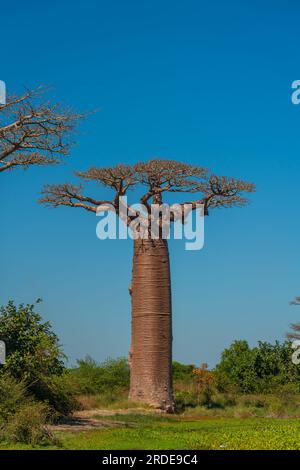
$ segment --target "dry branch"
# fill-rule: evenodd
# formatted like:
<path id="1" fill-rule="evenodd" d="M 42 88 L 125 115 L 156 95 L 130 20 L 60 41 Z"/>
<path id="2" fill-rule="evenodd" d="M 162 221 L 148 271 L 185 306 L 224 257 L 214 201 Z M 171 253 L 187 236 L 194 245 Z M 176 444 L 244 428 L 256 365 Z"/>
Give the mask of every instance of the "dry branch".
<path id="1" fill-rule="evenodd" d="M 26 91 L 23 95 L 8 97 L 7 103 L 0 107 L 0 172 L 13 169 L 19 167 L 27 168 L 32 165 L 46 165 L 59 163 L 63 157 L 68 155 L 73 142 L 70 137 L 75 128 L 77 121 L 84 116 L 77 114 L 70 109 L 63 108 L 58 104 L 51 104 L 43 99 L 44 95 L 47 89 L 40 87 L 35 90 Z"/>

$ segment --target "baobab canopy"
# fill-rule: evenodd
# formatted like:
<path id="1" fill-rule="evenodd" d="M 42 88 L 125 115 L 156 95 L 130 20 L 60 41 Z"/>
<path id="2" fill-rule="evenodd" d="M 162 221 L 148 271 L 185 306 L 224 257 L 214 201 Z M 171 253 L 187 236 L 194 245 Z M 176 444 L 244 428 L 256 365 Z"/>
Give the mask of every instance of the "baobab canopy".
<path id="1" fill-rule="evenodd" d="M 83 184 L 68 184 L 46 185 L 43 190 L 43 196 L 40 202 L 56 207 L 62 205 L 74 207 L 80 207 L 95 213 L 98 206 L 107 203 L 112 204 L 118 211 L 118 198 L 125 195 L 128 191 L 143 185 L 147 190 L 140 198 L 140 202 L 146 206 L 150 202 L 162 202 L 165 193 L 198 193 L 200 197 L 187 201 L 191 203 L 204 204 L 207 211 L 214 207 L 225 207 L 240 206 L 246 204 L 248 200 L 242 193 L 253 192 L 255 188 L 253 184 L 238 179 L 214 175 L 204 168 L 170 160 L 153 159 L 147 162 L 140 162 L 134 165 L 126 165 L 122 164 L 106 168 L 93 167 L 84 172 L 77 172 L 76 175 L 83 180 L 90 181 L 95 181 L 101 185 L 112 188 L 115 197 L 111 200 L 105 200 L 83 194 Z"/>

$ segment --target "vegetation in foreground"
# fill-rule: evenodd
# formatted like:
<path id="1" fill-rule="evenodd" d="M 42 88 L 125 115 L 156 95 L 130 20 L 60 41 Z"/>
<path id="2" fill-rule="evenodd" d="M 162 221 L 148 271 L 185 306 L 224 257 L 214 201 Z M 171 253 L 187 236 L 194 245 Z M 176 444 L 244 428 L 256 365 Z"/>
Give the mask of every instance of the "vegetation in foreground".
<path id="1" fill-rule="evenodd" d="M 236 341 L 222 353 L 221 360 L 214 370 L 209 370 L 206 363 L 199 367 L 173 362 L 173 374 L 176 416 L 156 415 L 150 408 L 128 401 L 129 381 L 129 368 L 126 358 L 110 359 L 101 364 L 88 357 L 79 361 L 74 369 L 67 369 L 64 364 L 64 358 L 57 336 L 52 332 L 51 325 L 43 322 L 34 305 L 16 307 L 11 301 L 0 313 L 0 335 L 7 343 L 7 362 L 0 369 L 0 448 L 69 448 L 122 449 L 135 447 L 143 449 L 192 448 L 252 448 L 297 449 L 299 438 L 298 422 L 294 419 L 300 417 L 300 368 L 291 361 L 293 351 L 289 342 L 271 344 L 261 341 L 253 349 L 244 341 Z M 91 418 L 95 409 L 95 418 L 104 420 L 102 429 L 71 432 L 60 431 L 52 425 L 80 410 L 86 410 Z M 111 420 L 115 421 L 113 429 L 108 425 Z M 105 410 L 109 411 L 114 416 L 108 416 Z M 286 418 L 279 421 L 274 418 Z"/>
<path id="2" fill-rule="evenodd" d="M 221 419 L 194 421 L 180 419 L 176 420 L 152 420 L 148 418 L 142 422 L 137 422 L 137 427 L 117 428 L 101 431 L 86 432 L 79 435 L 73 434 L 67 434 L 61 437 L 62 444 L 65 448 L 74 449 L 155 449 L 161 450 L 170 449 L 216 449 L 300 449 L 300 423 L 296 420 L 280 421 L 276 420 L 238 419 Z"/>
<path id="3" fill-rule="evenodd" d="M 59 446 L 35 446 L 36 449 L 104 450 L 147 449 L 165 450 L 169 449 L 218 450 L 266 449 L 285 450 L 300 450 L 300 424 L 298 420 L 255 419 L 251 418 L 243 419 L 230 419 L 226 418 L 200 419 L 179 416 L 165 417 L 160 417 L 145 415 L 117 415 L 111 418 L 125 423 L 116 427 L 110 427 L 98 430 L 78 432 L 60 432 L 55 434 L 59 441 Z M 10 444 L 4 442 L 0 443 L 0 449 L 32 449 L 32 446 L 21 444 Z M 101 421 L 110 419 L 107 417 L 98 417 Z"/>

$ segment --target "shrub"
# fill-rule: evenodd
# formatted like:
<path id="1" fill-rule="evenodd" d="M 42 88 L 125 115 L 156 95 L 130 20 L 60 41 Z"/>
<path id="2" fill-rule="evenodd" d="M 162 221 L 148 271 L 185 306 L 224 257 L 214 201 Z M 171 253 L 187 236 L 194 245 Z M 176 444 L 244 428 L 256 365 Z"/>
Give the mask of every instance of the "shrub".
<path id="1" fill-rule="evenodd" d="M 48 403 L 58 414 L 67 415 L 77 407 L 71 388 L 67 389 L 67 383 L 59 378 L 65 372 L 64 361 L 65 357 L 61 350 L 58 338 L 53 331 L 49 322 L 43 322 L 41 316 L 35 312 L 35 305 L 19 305 L 17 308 L 11 300 L 7 306 L 0 309 L 0 339 L 5 341 L 7 352 L 6 362 L 0 370 L 0 377 L 4 374 L 8 374 L 20 383 L 25 385 L 29 393 L 37 399 Z"/>
<path id="2" fill-rule="evenodd" d="M 199 366 L 201 367 L 193 369 L 193 374 L 195 378 L 199 397 L 199 400 L 203 405 L 210 406 L 212 405 L 212 396 L 214 391 L 215 383 L 215 377 L 214 373 L 208 370 L 208 366 L 205 362 Z"/>
<path id="3" fill-rule="evenodd" d="M 37 445 L 36 444 L 52 443 L 56 442 L 52 435 L 44 425 L 49 419 L 51 413 L 49 408 L 45 403 L 41 403 L 34 401 L 27 392 L 26 386 L 24 382 L 19 382 L 5 372 L 0 377 L 0 440 Z"/>
<path id="4" fill-rule="evenodd" d="M 12 377 L 8 373 L 0 375 L 0 423 L 6 422 L 12 415 L 16 413 L 19 408 L 24 404 L 28 402 L 28 398 L 24 382 L 18 382 Z"/>
<path id="5" fill-rule="evenodd" d="M 64 362 L 65 357 L 62 352 L 59 344 L 58 337 L 52 332 L 50 323 L 47 322 L 43 323 L 40 315 L 34 311 L 35 305 L 20 305 L 17 308 L 11 300 L 6 307 L 1 307 L 0 312 L 0 338 L 6 342 L 7 358 L 2 370 L 8 372 L 18 380 L 25 380 L 27 384 L 38 383 L 41 377 L 62 374 L 64 370 Z"/>
<path id="6" fill-rule="evenodd" d="M 34 445 L 42 445 L 58 443 L 46 426 L 47 419 L 49 412 L 48 407 L 42 403 L 29 403 L 19 408 L 19 409 L 10 419 L 0 435 L 3 440 Z"/>
<path id="7" fill-rule="evenodd" d="M 257 347 L 250 348 L 246 341 L 236 341 L 228 348 L 223 351 L 220 362 L 216 367 L 215 371 L 218 390 L 222 392 L 236 389 L 236 392 L 248 394 L 253 393 L 273 393 L 284 386 L 292 386 L 294 392 L 300 392 L 300 369 L 297 365 L 293 364 L 291 358 L 293 351 L 289 342 L 271 344 L 266 342 L 259 342 Z"/>
<path id="8" fill-rule="evenodd" d="M 199 405 L 199 398 L 196 392 L 197 391 L 182 391 L 178 392 L 175 392 L 174 401 L 175 399 L 175 408 L 177 412 L 179 412 L 183 411 L 187 408 L 193 408 Z"/>
<path id="9" fill-rule="evenodd" d="M 38 385 L 38 389 L 35 393 L 35 389 L 34 384 L 31 388 L 31 390 L 35 396 L 38 396 L 39 400 L 41 400 L 49 405 L 53 411 L 53 419 L 58 419 L 62 416 L 67 416 L 76 410 L 80 409 L 79 402 L 76 400 L 74 392 L 68 381 L 69 380 L 65 380 L 66 374 L 61 376 L 45 377 L 39 381 Z"/>
<path id="10" fill-rule="evenodd" d="M 229 393 L 220 393 L 215 391 L 212 396 L 211 399 L 211 407 L 214 408 L 222 409 L 231 408 L 235 406 L 237 397 L 233 394 Z"/>
<path id="11" fill-rule="evenodd" d="M 77 360 L 78 367 L 70 371 L 67 380 L 72 390 L 77 394 L 98 394 L 115 395 L 118 391 L 129 387 L 129 367 L 126 358 L 108 359 L 104 362 L 99 364 L 88 356 L 83 360 Z"/>
<path id="12" fill-rule="evenodd" d="M 173 361 L 172 368 L 172 374 L 174 382 L 181 381 L 188 382 L 192 380 L 193 376 L 193 372 L 196 366 L 192 365 L 187 365 L 179 363 L 180 362 Z"/>

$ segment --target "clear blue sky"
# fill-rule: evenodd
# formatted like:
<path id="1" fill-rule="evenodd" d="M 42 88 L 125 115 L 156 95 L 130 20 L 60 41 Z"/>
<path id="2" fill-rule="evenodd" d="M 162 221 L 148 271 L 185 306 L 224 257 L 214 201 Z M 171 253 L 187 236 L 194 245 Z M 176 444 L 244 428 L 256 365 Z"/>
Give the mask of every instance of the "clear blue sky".
<path id="1" fill-rule="evenodd" d="M 299 32 L 300 4 L 296 1 L 177 1 L 68 1 L 3 2 L 1 6 L 1 58 L 0 79 L 5 80 L 9 91 L 20 91 L 24 85 L 30 88 L 43 83 L 55 86 L 54 98 L 81 110 L 101 109 L 82 124 L 72 156 L 64 165 L 50 168 L 38 168 L 1 175 L 1 271 L 0 298 L 3 305 L 11 298 L 18 302 L 31 302 L 39 296 L 45 301 L 39 308 L 44 317 L 51 321 L 72 363 L 88 353 L 98 360 L 127 354 L 130 338 L 130 304 L 128 290 L 131 272 L 132 245 L 130 241 L 99 241 L 95 236 L 96 216 L 73 209 L 48 209 L 36 203 L 42 184 L 74 180 L 72 170 L 151 158 L 155 156 L 185 161 L 211 168 L 214 172 L 243 178 L 257 184 L 257 191 L 247 208 L 215 211 L 206 220 L 206 242 L 203 251 L 185 252 L 182 242 L 172 242 L 170 246 L 172 269 L 174 317 L 174 358 L 183 362 L 215 364 L 221 351 L 235 339 L 244 338 L 253 344 L 258 340 L 282 340 L 290 322 L 299 320 L 300 311 L 288 305 L 289 300 L 300 294 L 299 234 L 300 107 L 291 104 L 291 81 L 300 79 Z"/>

